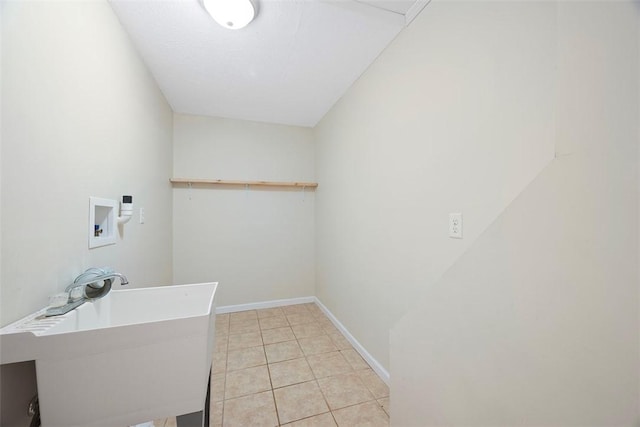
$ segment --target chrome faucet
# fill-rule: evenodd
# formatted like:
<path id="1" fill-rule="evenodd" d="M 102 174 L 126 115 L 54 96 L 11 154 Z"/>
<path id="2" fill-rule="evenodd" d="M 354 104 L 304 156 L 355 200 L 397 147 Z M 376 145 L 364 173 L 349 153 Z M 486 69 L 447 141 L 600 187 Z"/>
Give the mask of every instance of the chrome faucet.
<path id="1" fill-rule="evenodd" d="M 65 290 L 69 295 L 69 299 L 78 299 L 77 290 L 82 292 L 81 296 L 89 300 L 100 298 L 107 294 L 110 290 L 113 279 L 119 278 L 122 285 L 128 285 L 128 280 L 125 276 L 110 269 L 111 268 L 90 268 L 76 278 L 72 284 L 68 286 Z"/>
<path id="2" fill-rule="evenodd" d="M 59 307 L 51 307 L 44 312 L 47 317 L 65 314 L 81 305 L 85 302 L 95 300 L 104 297 L 111 289 L 112 283 L 115 278 L 119 279 L 122 285 L 128 285 L 127 277 L 108 268 L 90 268 L 80 275 L 65 289 L 65 293 L 68 295 L 66 304 Z"/>

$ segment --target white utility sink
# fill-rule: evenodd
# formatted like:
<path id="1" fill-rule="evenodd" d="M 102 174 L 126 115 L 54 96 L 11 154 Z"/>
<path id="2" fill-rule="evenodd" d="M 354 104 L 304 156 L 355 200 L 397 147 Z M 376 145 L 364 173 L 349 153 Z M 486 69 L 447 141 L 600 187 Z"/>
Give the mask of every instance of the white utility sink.
<path id="1" fill-rule="evenodd" d="M 196 284 L 121 290 L 114 290 L 101 299 L 86 303 L 63 316 L 43 317 L 45 309 L 0 329 L 0 360 L 1 364 L 35 360 L 42 426 L 126 426 L 154 419 L 203 411 L 213 351 L 215 320 L 214 300 L 217 283 Z"/>

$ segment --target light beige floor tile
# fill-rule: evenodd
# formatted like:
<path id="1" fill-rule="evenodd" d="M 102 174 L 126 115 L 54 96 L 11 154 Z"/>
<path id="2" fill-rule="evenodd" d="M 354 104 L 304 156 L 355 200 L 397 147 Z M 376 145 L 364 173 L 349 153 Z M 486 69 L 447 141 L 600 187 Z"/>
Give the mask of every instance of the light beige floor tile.
<path id="1" fill-rule="evenodd" d="M 318 317 L 317 316 L 316 321 L 326 332 L 333 333 L 340 332 L 329 318 L 325 316 L 326 317 Z"/>
<path id="2" fill-rule="evenodd" d="M 275 397 L 276 405 L 279 417 L 281 423 L 287 423 L 330 411 L 315 380 L 304 383 L 298 384 L 277 389 L 273 391 Z"/>
<path id="3" fill-rule="evenodd" d="M 228 351 L 245 348 L 263 345 L 262 338 L 260 332 L 248 332 L 250 333 L 235 334 L 229 336 Z"/>
<path id="4" fill-rule="evenodd" d="M 234 334 L 252 332 L 258 332 L 260 329 L 259 324 L 257 319 L 238 320 L 234 320 L 232 317 L 229 328 L 229 334 Z"/>
<path id="5" fill-rule="evenodd" d="M 212 402 L 210 408 L 210 420 L 209 427 L 222 427 L 223 406 L 223 402 Z"/>
<path id="6" fill-rule="evenodd" d="M 323 322 L 330 319 L 321 311 L 319 312 L 311 311 L 312 317 L 313 315 L 317 322 Z"/>
<path id="7" fill-rule="evenodd" d="M 255 310 L 247 310 L 249 311 L 234 312 L 229 314 L 230 323 L 231 322 L 235 320 L 236 321 L 249 320 L 256 320 L 257 318 L 257 314 Z"/>
<path id="8" fill-rule="evenodd" d="M 319 379 L 318 383 L 331 409 L 334 410 L 372 400 L 375 398 L 362 382 L 356 373 L 352 373 Z"/>
<path id="9" fill-rule="evenodd" d="M 269 368 L 273 389 L 277 388 L 313 380 L 314 376 L 305 358 L 301 358 L 269 364 Z"/>
<path id="10" fill-rule="evenodd" d="M 248 311 L 246 312 L 231 313 L 229 323 L 230 327 L 231 326 L 247 322 L 255 322 L 259 320 L 255 311 Z"/>
<path id="11" fill-rule="evenodd" d="M 274 427 L 278 426 L 278 421 L 272 392 L 269 391 L 238 398 L 228 400 L 224 402 L 223 423 L 223 427 Z"/>
<path id="12" fill-rule="evenodd" d="M 295 340 L 295 336 L 290 326 L 285 326 L 287 327 L 283 327 L 272 329 L 268 329 L 262 330 L 262 336 L 264 344 L 271 344 L 286 341 Z"/>
<path id="13" fill-rule="evenodd" d="M 317 321 L 327 334 L 332 335 L 336 334 L 340 334 L 341 336 L 341 333 L 330 320 L 327 319 L 326 321 L 321 320 Z"/>
<path id="14" fill-rule="evenodd" d="M 353 368 L 355 370 L 370 369 L 369 365 L 365 362 L 363 358 L 353 348 L 348 350 L 341 350 L 341 353 Z"/>
<path id="15" fill-rule="evenodd" d="M 218 352 L 214 352 L 213 356 L 212 367 L 212 374 L 224 373 L 226 370 L 227 353 Z"/>
<path id="16" fill-rule="evenodd" d="M 236 371 L 228 372 L 226 377 L 225 390 L 225 399 L 233 398 L 269 390 L 271 389 L 271 384 L 267 367 L 265 364 L 264 366 L 260 366 Z"/>
<path id="17" fill-rule="evenodd" d="M 325 335 L 324 331 L 318 324 L 314 323 L 308 323 L 304 324 L 293 325 L 292 329 L 297 339 Z"/>
<path id="18" fill-rule="evenodd" d="M 310 313 L 307 307 L 303 304 L 298 304 L 294 305 L 290 305 L 281 307 L 283 312 L 287 315 L 296 314 L 310 314 Z"/>
<path id="19" fill-rule="evenodd" d="M 310 312 L 315 315 L 320 315 L 324 316 L 324 312 L 322 310 L 317 304 L 313 303 L 306 303 L 308 304 L 303 304 L 308 310 Z"/>
<path id="20" fill-rule="evenodd" d="M 343 350 L 348 350 L 353 349 L 352 345 L 349 342 L 340 332 L 327 332 L 327 330 L 325 327 L 324 331 L 328 333 L 327 334 L 332 340 L 338 349 Z"/>
<path id="21" fill-rule="evenodd" d="M 372 369 L 365 369 L 367 370 L 356 371 L 363 383 L 369 390 L 373 394 L 376 399 L 385 397 L 389 396 L 389 388 L 378 376 Z"/>
<path id="22" fill-rule="evenodd" d="M 227 336 L 229 333 L 229 323 L 227 323 L 224 325 L 218 325 L 216 322 L 215 329 L 215 333 L 216 337 L 221 336 Z"/>
<path id="23" fill-rule="evenodd" d="M 229 351 L 227 358 L 227 371 L 237 370 L 267 364 L 264 349 L 262 346 L 253 347 Z"/>
<path id="24" fill-rule="evenodd" d="M 274 363 L 286 360 L 294 359 L 299 358 L 304 356 L 304 355 L 297 341 L 293 340 L 294 341 L 289 341 L 280 343 L 265 345 L 265 352 L 267 357 L 268 363 Z"/>
<path id="25" fill-rule="evenodd" d="M 316 322 L 322 326 L 328 326 L 326 327 L 332 326 L 330 327 L 335 327 L 332 321 L 326 316 L 321 316 L 317 315 L 316 318 Z"/>
<path id="26" fill-rule="evenodd" d="M 211 401 L 215 402 L 224 401 L 225 381 L 225 374 L 223 373 L 221 374 L 216 374 L 211 376 Z"/>
<path id="27" fill-rule="evenodd" d="M 390 416 L 390 401 L 389 397 L 384 397 L 386 398 L 378 399 L 377 401 L 379 404 L 387 414 L 388 415 Z"/>
<path id="28" fill-rule="evenodd" d="M 299 339 L 298 341 L 302 349 L 306 356 L 323 353 L 333 352 L 338 350 L 329 336 L 325 335 L 321 336 Z"/>
<path id="29" fill-rule="evenodd" d="M 216 325 L 226 323 L 227 323 L 228 325 L 230 316 L 227 312 L 226 314 L 216 314 L 216 321 L 215 319 Z"/>
<path id="30" fill-rule="evenodd" d="M 338 375 L 351 372 L 353 370 L 351 366 L 340 352 L 332 352 L 330 353 L 324 353 L 307 357 L 307 360 L 316 378 L 321 378 Z"/>
<path id="31" fill-rule="evenodd" d="M 259 319 L 260 328 L 263 330 L 290 326 L 285 316 L 283 315 L 281 316 L 275 316 L 263 318 Z"/>
<path id="32" fill-rule="evenodd" d="M 389 427 L 389 417 L 375 401 L 373 402 L 369 402 L 337 410 L 333 412 L 334 417 L 339 427 Z"/>
<path id="33" fill-rule="evenodd" d="M 283 427 L 335 427 L 337 426 L 331 413 L 327 413 L 318 415 L 308 418 L 303 419 L 289 424 L 283 425 Z"/>
<path id="34" fill-rule="evenodd" d="M 177 427 L 177 424 L 176 417 L 171 417 L 167 419 L 164 427 Z"/>
<path id="35" fill-rule="evenodd" d="M 257 315 L 259 319 L 262 319 L 275 316 L 284 316 L 284 314 L 283 310 L 279 307 L 273 307 L 275 308 L 271 308 L 256 310 Z"/>
<path id="36" fill-rule="evenodd" d="M 298 325 L 308 323 L 316 323 L 317 321 L 315 317 L 310 313 L 295 313 L 291 314 L 287 314 L 286 317 L 290 325 Z"/>
<path id="37" fill-rule="evenodd" d="M 228 334 L 229 320 L 229 314 L 217 314 L 215 320 L 215 328 L 216 334 L 220 335 L 224 335 Z"/>
<path id="38" fill-rule="evenodd" d="M 227 352 L 228 342 L 228 335 L 223 335 L 225 336 L 216 336 L 215 338 L 214 349 L 214 353 L 216 352 L 221 353 L 225 353 Z"/>

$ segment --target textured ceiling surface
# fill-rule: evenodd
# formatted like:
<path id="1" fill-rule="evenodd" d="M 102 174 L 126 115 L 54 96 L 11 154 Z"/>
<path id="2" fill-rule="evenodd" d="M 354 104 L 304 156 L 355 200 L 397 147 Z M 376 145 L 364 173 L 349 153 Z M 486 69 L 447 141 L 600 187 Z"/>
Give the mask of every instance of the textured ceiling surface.
<path id="1" fill-rule="evenodd" d="M 198 0 L 110 0 L 111 5 L 175 112 L 303 126 L 314 126 L 404 27 L 408 17 L 425 0 L 261 0 L 256 20 L 241 30 L 228 30 L 215 23 Z"/>

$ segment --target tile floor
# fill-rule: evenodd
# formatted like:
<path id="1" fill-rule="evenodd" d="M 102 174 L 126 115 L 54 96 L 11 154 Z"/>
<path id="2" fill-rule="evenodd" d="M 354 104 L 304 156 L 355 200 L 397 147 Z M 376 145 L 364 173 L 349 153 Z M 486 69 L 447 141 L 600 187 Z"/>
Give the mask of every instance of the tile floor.
<path id="1" fill-rule="evenodd" d="M 216 316 L 216 347 L 213 359 L 211 402 L 211 427 L 308 427 L 364 426 L 373 427 L 389 425 L 389 391 L 387 386 L 360 356 L 317 306 L 312 303 L 220 315 Z M 154 421 L 154 427 L 175 427 L 175 418 Z"/>

